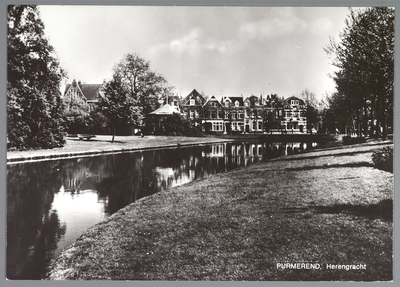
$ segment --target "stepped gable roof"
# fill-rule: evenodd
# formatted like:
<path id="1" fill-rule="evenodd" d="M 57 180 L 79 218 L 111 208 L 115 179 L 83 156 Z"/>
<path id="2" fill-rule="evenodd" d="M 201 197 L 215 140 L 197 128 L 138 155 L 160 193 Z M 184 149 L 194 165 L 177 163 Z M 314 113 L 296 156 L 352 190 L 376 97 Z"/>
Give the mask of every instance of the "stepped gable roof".
<path id="1" fill-rule="evenodd" d="M 173 115 L 175 113 L 179 113 L 178 109 L 174 106 L 171 106 L 170 104 L 166 104 L 156 110 L 148 114 L 153 115 L 158 115 L 162 116 Z"/>

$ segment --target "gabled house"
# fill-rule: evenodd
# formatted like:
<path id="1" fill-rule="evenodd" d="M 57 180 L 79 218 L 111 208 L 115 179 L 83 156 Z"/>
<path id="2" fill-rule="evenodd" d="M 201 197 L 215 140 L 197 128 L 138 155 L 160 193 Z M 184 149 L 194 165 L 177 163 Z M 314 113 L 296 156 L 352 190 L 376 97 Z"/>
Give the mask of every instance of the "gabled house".
<path id="1" fill-rule="evenodd" d="M 244 100 L 245 114 L 245 132 L 263 132 L 264 129 L 263 124 L 263 109 L 264 107 L 262 103 L 262 97 L 257 97 L 253 95 L 249 97 L 248 97 Z"/>
<path id="2" fill-rule="evenodd" d="M 224 121 L 225 119 L 225 131 L 229 133 L 230 132 L 244 132 L 244 112 L 245 114 L 243 103 L 243 97 L 223 97 L 222 100 L 222 105 L 224 106 L 225 112 Z"/>
<path id="3" fill-rule="evenodd" d="M 204 104 L 202 108 L 202 124 L 203 131 L 208 132 L 225 132 L 224 117 L 225 111 L 223 106 L 219 100 L 213 95 Z"/>
<path id="4" fill-rule="evenodd" d="M 284 100 L 283 107 L 283 114 L 282 127 L 286 129 L 289 132 L 305 132 L 307 127 L 306 109 L 306 105 L 303 99 L 292 96 Z"/>
<path id="5" fill-rule="evenodd" d="M 93 110 L 98 101 L 96 96 L 101 92 L 102 88 L 102 84 L 82 84 L 79 80 L 78 82 L 74 79 L 71 84 L 67 84 L 63 97 L 63 100 L 66 105 L 67 111 L 74 109 L 74 108 L 82 110 L 88 113 Z"/>
<path id="6" fill-rule="evenodd" d="M 202 110 L 204 103 L 205 105 L 205 100 L 203 96 L 194 89 L 192 89 L 194 90 L 190 93 L 182 100 L 181 105 L 183 113 L 183 116 L 191 122 L 196 126 L 198 126 L 201 124 L 202 114 Z"/>

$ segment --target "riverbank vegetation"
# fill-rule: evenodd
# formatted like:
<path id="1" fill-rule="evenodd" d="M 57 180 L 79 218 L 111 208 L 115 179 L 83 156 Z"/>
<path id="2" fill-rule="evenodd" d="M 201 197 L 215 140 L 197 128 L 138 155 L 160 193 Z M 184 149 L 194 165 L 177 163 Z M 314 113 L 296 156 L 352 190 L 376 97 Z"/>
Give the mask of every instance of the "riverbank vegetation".
<path id="1" fill-rule="evenodd" d="M 375 167 L 379 169 L 387 171 L 393 173 L 393 162 L 394 164 L 393 157 L 393 147 L 388 146 L 379 150 L 374 152 L 372 155 L 372 159 Z"/>
<path id="2" fill-rule="evenodd" d="M 86 232 L 67 250 L 56 261 L 49 275 L 50 280 L 218 280 L 284 281 L 288 280 L 383 281 L 392 280 L 393 188 L 393 174 L 373 168 L 371 156 L 373 151 L 384 147 L 376 142 L 360 145 L 334 148 L 289 156 L 220 174 L 171 189 L 140 200 L 121 210 Z M 316 270 L 277 269 L 277 263 L 318 263 L 321 267 Z M 354 270 L 328 270 L 325 264 L 365 264 L 366 269 Z"/>

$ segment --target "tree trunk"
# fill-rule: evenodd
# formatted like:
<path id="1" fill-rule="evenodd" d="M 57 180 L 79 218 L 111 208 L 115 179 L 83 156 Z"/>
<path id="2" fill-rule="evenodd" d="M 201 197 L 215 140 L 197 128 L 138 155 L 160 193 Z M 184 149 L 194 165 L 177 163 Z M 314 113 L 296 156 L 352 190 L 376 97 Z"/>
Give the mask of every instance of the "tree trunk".
<path id="1" fill-rule="evenodd" d="M 381 133 L 380 132 L 380 120 L 381 116 L 380 111 L 380 102 L 378 99 L 377 103 L 376 116 L 376 123 L 375 130 L 376 132 L 375 137 L 378 138 L 379 138 Z"/>

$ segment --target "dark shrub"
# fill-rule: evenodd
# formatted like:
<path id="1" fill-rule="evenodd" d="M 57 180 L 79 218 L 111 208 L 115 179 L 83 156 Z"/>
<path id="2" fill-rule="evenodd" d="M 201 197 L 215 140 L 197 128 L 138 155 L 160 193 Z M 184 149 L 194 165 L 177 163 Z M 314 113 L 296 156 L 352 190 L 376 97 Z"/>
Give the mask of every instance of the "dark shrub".
<path id="1" fill-rule="evenodd" d="M 393 173 L 393 147 L 386 147 L 384 148 L 374 152 L 372 155 L 372 160 L 374 164 L 375 167 L 379 169 Z"/>

